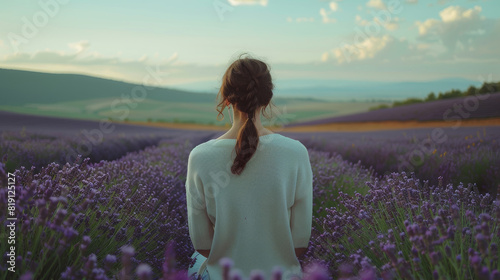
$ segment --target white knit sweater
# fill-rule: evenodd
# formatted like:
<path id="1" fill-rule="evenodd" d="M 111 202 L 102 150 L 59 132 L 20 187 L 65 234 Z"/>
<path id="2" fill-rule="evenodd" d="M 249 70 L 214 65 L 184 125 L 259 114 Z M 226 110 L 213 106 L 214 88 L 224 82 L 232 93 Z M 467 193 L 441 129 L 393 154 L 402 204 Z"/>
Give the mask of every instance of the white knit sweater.
<path id="1" fill-rule="evenodd" d="M 234 159 L 236 139 L 212 139 L 195 147 L 189 155 L 186 183 L 186 194 L 189 232 L 194 248 L 198 250 L 211 250 L 206 263 L 211 280 L 222 280 L 222 271 L 219 265 L 219 260 L 224 257 L 230 257 L 234 263 L 233 269 L 239 269 L 243 277 L 249 277 L 251 270 L 258 269 L 264 273 L 265 279 L 270 279 L 272 269 L 276 266 L 280 266 L 284 272 L 283 279 L 290 279 L 293 274 L 303 275 L 293 248 L 307 248 L 311 234 L 313 201 L 312 180 L 312 172 L 308 151 L 301 142 L 276 133 L 260 136 L 257 150 L 248 162 L 240 175 L 231 174 L 230 169 Z"/>

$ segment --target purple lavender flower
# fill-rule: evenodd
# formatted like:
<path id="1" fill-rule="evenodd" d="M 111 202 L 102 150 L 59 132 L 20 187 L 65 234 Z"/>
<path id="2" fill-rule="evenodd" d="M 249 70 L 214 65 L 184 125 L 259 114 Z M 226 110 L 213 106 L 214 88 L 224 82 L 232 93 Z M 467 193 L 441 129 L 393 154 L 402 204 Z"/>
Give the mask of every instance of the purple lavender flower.
<path id="1" fill-rule="evenodd" d="M 233 269 L 232 271 L 231 269 L 230 275 L 230 279 L 233 280 L 242 280 L 242 274 L 240 270 L 238 269 Z"/>
<path id="2" fill-rule="evenodd" d="M 432 274 L 434 280 L 439 280 L 439 274 L 437 270 L 434 270 Z"/>
<path id="3" fill-rule="evenodd" d="M 490 272 L 488 268 L 489 267 L 484 266 L 479 270 L 477 272 L 477 278 L 481 280 L 490 280 Z"/>
<path id="4" fill-rule="evenodd" d="M 478 246 L 483 256 L 487 254 L 488 243 L 485 236 L 481 233 L 478 233 L 476 236 L 476 241 L 478 242 Z"/>
<path id="5" fill-rule="evenodd" d="M 141 263 L 143 264 L 139 264 L 136 269 L 136 272 L 140 280 L 148 280 L 152 279 L 152 271 L 151 267 L 147 264 Z"/>
<path id="6" fill-rule="evenodd" d="M 431 260 L 433 265 L 438 265 L 438 263 L 439 263 L 441 259 L 441 255 L 440 252 L 431 252 L 430 255 Z"/>
<path id="7" fill-rule="evenodd" d="M 31 272 L 27 272 L 23 274 L 22 274 L 19 279 L 20 280 L 30 280 L 34 279 L 33 277 L 33 273 Z"/>
<path id="8" fill-rule="evenodd" d="M 492 271 L 490 275 L 491 280 L 500 280 L 500 273 L 499 271 L 495 269 L 495 270 Z"/>
<path id="9" fill-rule="evenodd" d="M 263 271 L 259 270 L 252 270 L 250 273 L 250 280 L 264 280 L 264 275 Z"/>
<path id="10" fill-rule="evenodd" d="M 304 273 L 304 280 L 327 280 L 329 279 L 328 272 L 326 267 L 319 263 L 315 262 L 306 267 Z M 340 269 L 342 275 L 350 275 L 352 272 L 351 266 L 347 265 L 342 265 Z"/>
<path id="11" fill-rule="evenodd" d="M 111 270 L 112 266 L 117 262 L 117 260 L 116 256 L 108 254 L 107 254 L 104 260 L 105 264 L 105 267 L 109 270 Z"/>
<path id="12" fill-rule="evenodd" d="M 271 280 L 281 280 L 282 278 L 283 272 L 281 267 L 279 266 L 275 266 L 277 267 L 274 267 L 272 271 L 272 275 Z"/>
<path id="13" fill-rule="evenodd" d="M 219 261 L 219 265 L 222 266 L 223 270 L 223 279 L 225 280 L 229 280 L 229 274 L 230 270 L 234 263 L 230 258 L 228 258 L 224 257 L 226 258 L 221 258 Z"/>

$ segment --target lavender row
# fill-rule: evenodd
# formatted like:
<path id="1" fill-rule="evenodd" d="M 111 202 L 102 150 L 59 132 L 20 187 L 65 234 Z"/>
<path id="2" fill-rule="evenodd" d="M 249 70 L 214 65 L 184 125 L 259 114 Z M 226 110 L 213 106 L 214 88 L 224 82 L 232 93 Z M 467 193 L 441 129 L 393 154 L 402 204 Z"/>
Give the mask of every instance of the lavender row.
<path id="1" fill-rule="evenodd" d="M 404 173 L 393 173 L 374 183 L 367 183 L 369 189 L 366 194 L 358 193 L 352 196 L 341 191 L 337 206 L 324 209 L 324 215 L 315 216 L 313 234 L 306 257 L 306 261 L 322 260 L 322 264 L 328 267 L 334 279 L 401 279 L 500 279 L 500 264 L 498 260 L 498 244 L 500 240 L 500 201 L 494 201 L 489 194 L 480 194 L 472 190 L 472 186 L 456 185 L 444 185 L 440 179 L 439 185 L 431 185 L 426 181 L 421 181 Z"/>
<path id="2" fill-rule="evenodd" d="M 90 163 L 88 157 L 80 164 L 67 163 L 62 166 L 56 163 L 52 163 L 42 168 L 39 173 L 22 167 L 15 171 L 16 182 L 17 244 L 17 271 L 31 271 L 37 279 L 59 279 L 64 271 L 67 279 L 80 279 L 85 269 L 85 260 L 92 253 L 99 262 L 99 266 L 109 268 L 99 274 L 113 273 L 117 266 L 106 266 L 106 255 L 117 255 L 120 247 L 124 245 L 130 245 L 138 248 L 138 253 L 133 259 L 133 263 L 144 262 L 158 269 L 161 268 L 165 246 L 169 240 L 175 241 L 179 267 L 186 267 L 190 262 L 189 256 L 193 251 L 189 240 L 186 218 L 185 197 L 182 176 L 186 171 L 186 163 L 190 148 L 181 142 L 130 153 L 118 160 Z M 6 221 L 7 190 L 2 188 L 0 196 L 0 220 Z M 1 242 L 0 251 L 6 252 L 7 242 Z M 6 227 L 1 227 L 0 236 L 6 234 Z M 5 273 L 6 262 L 2 261 L 1 268 Z"/>
<path id="3" fill-rule="evenodd" d="M 452 128 L 443 129 L 441 128 L 400 131 L 369 132 L 361 133 L 321 133 L 301 135 L 295 137 L 312 149 L 328 151 L 340 154 L 343 158 L 352 162 L 359 162 L 364 166 L 373 168 L 380 178 L 393 172 L 414 172 L 418 178 L 429 180 L 431 184 L 438 184 L 437 178 L 441 176 L 445 184 L 452 183 L 456 185 L 462 183 L 466 184 L 471 183 L 476 184 L 478 191 L 495 195 L 500 184 L 500 135 L 500 130 L 496 127 L 484 127 L 480 128 L 460 128 L 456 130 Z"/>
<path id="4" fill-rule="evenodd" d="M 334 123 L 365 122 L 394 121 L 448 121 L 455 123 L 459 120 L 466 119 L 489 118 L 496 118 L 500 117 L 500 110 L 498 110 L 500 103 L 500 93 L 494 93 L 482 95 L 472 96 L 441 100 L 429 102 L 413 104 L 399 107 L 383 109 L 373 111 L 323 119 L 299 123 L 289 124 L 288 127 L 303 125 L 314 125 Z"/>
<path id="5" fill-rule="evenodd" d="M 0 161 L 4 162 L 8 171 L 12 171 L 22 166 L 29 168 L 33 167 L 38 171 L 43 167 L 53 162 L 63 165 L 67 162 L 74 163 L 80 154 L 82 159 L 88 157 L 91 162 L 98 162 L 102 160 L 113 160 L 125 155 L 126 153 L 141 150 L 147 147 L 157 145 L 163 141 L 182 140 L 197 143 L 212 135 L 214 133 L 195 132 L 171 131 L 164 133 L 136 134 L 112 134 L 102 137 L 99 135 L 87 135 L 81 132 L 75 135 L 62 134 L 54 132 L 50 133 L 38 133 L 22 131 L 12 132 L 7 132 L 3 131 L 0 136 Z"/>

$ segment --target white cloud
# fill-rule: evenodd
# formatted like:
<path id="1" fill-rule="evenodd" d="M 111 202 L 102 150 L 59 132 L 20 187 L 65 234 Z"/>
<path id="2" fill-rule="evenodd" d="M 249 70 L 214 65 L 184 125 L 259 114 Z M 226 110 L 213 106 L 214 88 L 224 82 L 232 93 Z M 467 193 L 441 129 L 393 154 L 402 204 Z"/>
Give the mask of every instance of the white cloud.
<path id="1" fill-rule="evenodd" d="M 399 28 L 399 24 L 400 20 L 397 16 L 390 21 L 386 23 L 383 23 L 383 26 L 387 29 L 391 31 L 397 30 Z M 377 17 L 377 20 L 380 24 L 380 22 Z"/>
<path id="2" fill-rule="evenodd" d="M 451 6 L 446 8 L 439 13 L 441 20 L 433 19 L 428 19 L 423 22 L 418 21 L 414 24 L 416 24 L 419 30 L 419 35 L 426 35 L 432 32 L 437 33 L 447 31 L 458 31 L 461 29 L 477 28 L 478 23 L 485 19 L 479 15 L 483 9 L 479 6 L 476 6 L 470 9 L 466 9 L 459 6 Z"/>
<path id="3" fill-rule="evenodd" d="M 338 8 L 338 3 L 334 2 L 330 2 L 330 6 L 329 4 L 331 10 L 333 11 L 337 11 L 339 7 Z"/>
<path id="4" fill-rule="evenodd" d="M 156 69 L 157 66 L 161 69 L 167 70 L 173 73 L 177 73 L 182 72 L 183 66 L 177 63 L 178 56 L 176 52 L 170 57 L 165 59 L 157 58 L 150 62 L 145 54 L 138 59 L 125 60 L 118 57 L 108 56 L 104 56 L 98 53 L 89 53 L 85 51 L 90 44 L 85 41 L 68 44 L 72 50 L 68 52 L 51 50 L 38 51 L 33 53 L 19 52 L 0 57 L 0 67 L 47 72 L 67 72 L 84 74 L 94 76 L 98 76 L 112 79 L 129 81 L 141 83 L 144 76 L 148 74 L 148 69 Z M 173 79 L 178 78 L 187 79 L 189 75 L 180 76 L 172 75 Z M 167 83 L 171 79 L 164 81 Z"/>
<path id="5" fill-rule="evenodd" d="M 415 23 L 418 28 L 420 36 L 421 35 L 426 35 L 432 28 L 440 23 L 440 21 L 435 19 L 427 19 L 426 21 L 422 22 L 418 21 Z"/>
<path id="6" fill-rule="evenodd" d="M 479 59 L 483 59 L 489 56 L 500 56 L 500 49 L 497 47 L 500 43 L 500 31 L 498 28 L 500 25 L 500 19 L 487 19 L 481 15 L 482 8 L 479 6 L 469 9 L 458 6 L 451 6 L 444 9 L 439 13 L 440 19 L 428 19 L 422 22 L 418 21 L 414 23 L 418 27 L 419 33 L 418 40 L 431 44 L 435 47 L 440 46 L 445 48 L 439 55 L 446 57 L 466 57 Z"/>
<path id="7" fill-rule="evenodd" d="M 436 2 L 440 5 L 444 5 L 448 3 L 449 2 L 451 1 L 449 0 L 439 0 Z"/>
<path id="8" fill-rule="evenodd" d="M 287 17 L 287 22 L 295 22 L 300 23 L 309 22 L 313 22 L 316 20 L 312 17 L 308 18 L 307 17 L 303 17 L 295 18 L 295 21 L 293 18 L 289 17 Z"/>
<path id="9" fill-rule="evenodd" d="M 328 61 L 329 57 L 329 52 L 325 52 L 322 54 L 321 61 L 325 62 Z"/>
<path id="10" fill-rule="evenodd" d="M 362 18 L 360 15 L 356 15 L 355 19 L 356 23 L 360 26 L 366 26 L 370 24 L 371 23 L 376 23 L 381 26 L 388 30 L 393 31 L 399 28 L 399 24 L 400 20 L 398 17 L 390 18 L 390 20 L 388 21 L 383 21 L 378 17 L 373 18 L 372 22 Z"/>
<path id="11" fill-rule="evenodd" d="M 382 0 L 369 0 L 366 5 L 366 6 L 378 9 L 385 9 L 387 8 L 385 4 Z"/>
<path id="12" fill-rule="evenodd" d="M 333 58 L 340 64 L 353 61 L 362 61 L 376 59 L 379 61 L 391 61 L 405 59 L 410 59 L 421 54 L 416 47 L 411 45 L 406 39 L 398 39 L 392 36 L 386 35 L 380 37 L 366 37 L 363 41 L 353 44 L 347 44 L 331 50 L 331 57 L 324 54 L 322 58 L 326 58 L 325 62 L 328 58 Z"/>
<path id="13" fill-rule="evenodd" d="M 337 21 L 336 19 L 332 18 L 329 17 L 329 14 L 333 12 L 327 10 L 323 8 L 320 8 L 320 14 L 322 18 L 323 23 L 336 23 Z"/>
<path id="14" fill-rule="evenodd" d="M 482 9 L 480 6 L 475 6 L 474 8 L 466 10 L 463 8 L 459 6 L 450 6 L 440 12 L 440 16 L 443 22 L 451 22 L 463 20 L 472 20 L 479 19 L 479 15 Z"/>
<path id="15" fill-rule="evenodd" d="M 385 35 L 386 36 L 380 38 L 374 37 L 369 38 L 357 44 L 350 45 L 345 48 L 337 48 L 332 51 L 335 57 L 340 64 L 349 60 L 347 56 L 350 56 L 349 59 L 356 60 L 363 60 L 367 59 L 372 58 L 386 46 L 389 40 L 389 36 Z"/>
<path id="16" fill-rule="evenodd" d="M 368 25 L 368 21 L 364 19 L 359 15 L 356 15 L 355 19 L 357 24 L 361 26 L 365 26 Z"/>
<path id="17" fill-rule="evenodd" d="M 244 5 L 256 5 L 267 6 L 268 2 L 268 0 L 228 0 L 229 4 L 233 6 Z"/>
<path id="18" fill-rule="evenodd" d="M 88 49 L 90 45 L 91 44 L 87 41 L 82 41 L 74 43 L 69 43 L 68 46 L 73 49 L 76 50 L 77 54 L 81 53 Z"/>
<path id="19" fill-rule="evenodd" d="M 305 22 L 314 22 L 314 18 L 309 18 L 303 17 L 301 18 L 296 18 L 296 22 L 300 22 L 298 23 Z"/>

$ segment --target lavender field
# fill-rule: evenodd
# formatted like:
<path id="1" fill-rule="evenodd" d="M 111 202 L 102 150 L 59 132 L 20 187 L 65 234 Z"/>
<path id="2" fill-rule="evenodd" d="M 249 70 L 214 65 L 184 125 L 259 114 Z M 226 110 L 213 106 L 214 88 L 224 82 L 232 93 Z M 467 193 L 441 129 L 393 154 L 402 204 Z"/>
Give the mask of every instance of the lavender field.
<path id="1" fill-rule="evenodd" d="M 227 0 L 195 1 L 3 1 L 0 9 L 0 280 L 500 280 L 500 0 L 328 0 L 328 1 Z M 247 152 L 256 148 L 252 137 L 278 133 L 276 138 L 258 137 L 256 153 L 278 164 L 265 170 L 273 183 L 311 180 L 309 174 L 294 168 L 295 174 L 280 179 L 273 169 L 304 165 L 295 163 L 288 154 L 283 164 L 265 150 L 266 141 L 287 153 L 307 150 L 312 170 L 312 215 L 298 209 L 311 203 L 300 197 L 307 193 L 296 188 L 275 204 L 275 184 L 264 184 L 274 191 L 261 200 L 227 193 L 236 181 L 230 181 L 250 159 Z M 196 156 L 193 150 L 206 142 L 221 138 L 250 138 L 227 147 L 235 161 L 214 164 L 215 156 Z M 198 214 L 191 206 L 213 206 L 228 219 L 217 223 L 246 237 L 221 234 L 205 221 L 199 224 L 188 213 Z M 281 231 L 283 223 L 265 215 L 287 203 L 291 231 L 287 239 L 269 235 Z M 305 247 L 303 231 L 297 221 L 313 222 L 307 247 L 284 255 L 281 249 L 292 243 Z M 288 269 L 274 267 L 271 272 L 247 268 L 280 263 Z M 191 259 L 209 252 L 209 260 L 217 259 L 221 272 L 210 261 Z M 200 170 L 188 159 L 200 158 L 207 170 Z M 245 183 L 261 186 L 255 176 L 243 176 Z M 197 256 L 190 235 L 201 237 Z M 208 274 L 187 275 L 206 266 Z M 217 245 L 234 254 L 217 254 Z M 296 254 L 304 275 L 297 275 Z M 220 238 L 211 246 L 207 236 Z M 216 221 L 212 214 L 197 216 Z M 186 185 L 193 170 L 193 186 Z M 234 198 L 229 204 L 216 198 Z M 269 256 L 271 248 L 281 260 Z"/>
<path id="2" fill-rule="evenodd" d="M 429 180 L 431 184 L 437 184 L 440 176 L 444 184 L 474 184 L 478 191 L 496 196 L 500 183 L 500 126 L 488 126 L 486 127 L 431 128 L 381 131 L 375 132 L 329 132 L 308 134 L 300 133 L 288 133 L 289 136 L 298 139 L 308 147 L 312 149 L 332 152 L 341 155 L 344 159 L 355 163 L 359 161 L 364 168 L 372 168 L 379 178 L 393 172 L 414 172 L 419 179 Z"/>
<path id="3" fill-rule="evenodd" d="M 383 109 L 372 111 L 342 116 L 298 123 L 289 124 L 288 127 L 304 125 L 315 125 L 333 123 L 369 122 L 392 121 L 448 121 L 454 124 L 458 123 L 462 120 L 473 119 L 496 118 L 500 117 L 500 110 L 498 110 L 500 103 L 500 94 L 499 92 L 482 95 L 463 97 L 427 102 L 392 108 Z"/>
<path id="4" fill-rule="evenodd" d="M 114 160 L 130 152 L 141 150 L 149 146 L 156 145 L 162 140 L 183 139 L 188 139 L 193 143 L 197 144 L 212 138 L 215 132 L 159 128 L 112 123 L 102 123 L 95 121 L 38 116 L 0 111 L 0 159 L 5 165 L 6 170 L 12 172 L 23 165 L 26 169 L 34 168 L 37 172 L 42 167 L 54 162 L 62 165 L 68 162 L 76 162 L 78 155 L 82 155 L 80 161 L 87 157 L 93 162 L 98 162 L 102 160 Z"/>
<path id="5" fill-rule="evenodd" d="M 500 240 L 500 206 L 493 193 L 478 190 L 477 180 L 490 187 L 499 182 L 498 169 L 498 130 L 487 128 L 463 128 L 453 132 L 445 131 L 448 140 L 436 145 L 436 151 L 411 173 L 407 170 L 398 170 L 394 159 L 416 148 L 432 131 L 426 130 L 368 133 L 281 133 L 302 141 L 308 148 L 313 169 L 314 207 L 313 234 L 306 254 L 300 258 L 308 279 L 499 279 L 498 244 Z M 217 135 L 199 132 L 198 137 L 166 137 L 141 150 L 139 146 L 122 157 L 118 152 L 112 160 L 95 160 L 79 158 L 75 162 L 47 163 L 40 162 L 40 169 L 19 167 L 9 175 L 4 164 L 0 165 L 0 180 L 5 186 L 15 178 L 15 211 L 17 219 L 15 230 L 17 251 L 14 257 L 9 256 L 8 244 L 3 241 L 0 250 L 4 252 L 1 279 L 7 279 L 8 260 L 14 260 L 17 275 L 27 279 L 112 279 L 117 276 L 121 279 L 185 279 L 193 249 L 189 238 L 186 217 L 185 189 L 186 163 L 190 151 L 195 145 Z M 33 142 L 50 143 L 54 150 L 44 155 L 52 162 L 59 147 L 65 147 L 64 139 L 32 140 L 17 138 L 19 146 L 9 145 L 34 156 L 44 151 L 43 144 L 32 150 Z M 0 219 L 7 224 L 9 196 L 6 188 L 2 188 Z M 13 234 L 5 225 L 0 232 L 1 237 Z M 481 174 L 475 177 L 463 172 L 470 169 Z M 230 259 L 221 262 L 230 271 Z M 230 279 L 239 279 L 234 270 Z M 4 134 L 2 148 L 9 134 Z M 260 279 L 257 271 L 252 279 Z M 278 270 L 274 279 L 281 279 Z"/>

